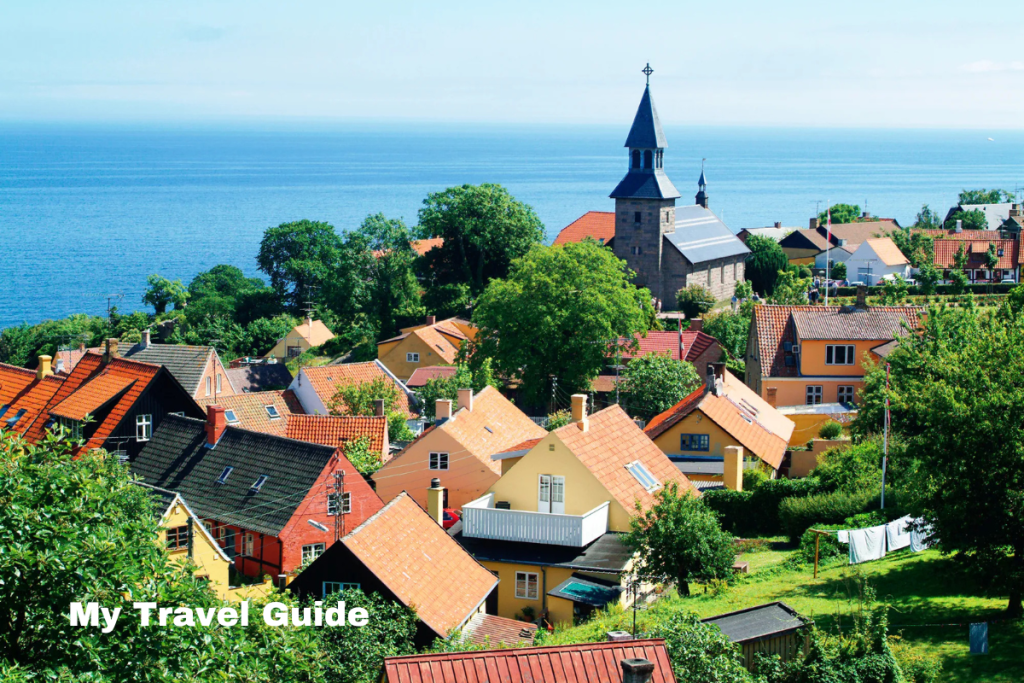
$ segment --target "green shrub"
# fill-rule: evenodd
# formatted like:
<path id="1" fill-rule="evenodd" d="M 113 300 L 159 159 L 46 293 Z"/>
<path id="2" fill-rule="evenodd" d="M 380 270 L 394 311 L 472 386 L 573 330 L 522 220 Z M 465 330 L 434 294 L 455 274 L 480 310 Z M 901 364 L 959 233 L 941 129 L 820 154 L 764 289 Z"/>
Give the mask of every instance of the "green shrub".
<path id="1" fill-rule="evenodd" d="M 839 438 L 842 433 L 842 424 L 831 420 L 822 425 L 822 426 L 819 430 L 819 435 L 822 439 L 829 440 L 834 440 Z"/>
<path id="2" fill-rule="evenodd" d="M 875 503 L 878 495 L 870 491 L 851 493 L 837 491 L 828 493 L 817 494 L 798 498 L 794 497 L 784 500 L 779 506 L 778 514 L 782 530 L 794 542 L 798 542 L 807 529 L 823 524 L 840 524 L 847 518 L 867 511 Z"/>
<path id="3" fill-rule="evenodd" d="M 678 308 L 682 312 L 689 318 L 695 318 L 699 317 L 713 308 L 717 301 L 714 295 L 706 288 L 698 284 L 692 284 L 687 287 L 678 291 L 676 295 Z"/>
<path id="4" fill-rule="evenodd" d="M 813 478 L 803 479 L 778 479 L 765 481 L 751 490 L 738 491 L 724 490 L 708 491 L 704 496 L 705 503 L 719 514 L 723 528 L 738 536 L 777 535 L 783 532 L 779 515 L 780 505 L 785 499 L 806 497 L 824 490 L 821 482 Z"/>

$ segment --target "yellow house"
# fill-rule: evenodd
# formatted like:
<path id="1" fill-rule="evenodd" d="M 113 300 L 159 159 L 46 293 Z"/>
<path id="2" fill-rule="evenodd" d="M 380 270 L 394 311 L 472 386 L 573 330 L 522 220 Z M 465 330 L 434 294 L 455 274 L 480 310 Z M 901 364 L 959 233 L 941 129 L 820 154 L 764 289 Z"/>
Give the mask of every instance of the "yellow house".
<path id="1" fill-rule="evenodd" d="M 275 344 L 265 357 L 284 361 L 298 356 L 311 348 L 319 346 L 334 338 L 334 334 L 319 320 L 313 320 L 307 316 L 305 321 L 297 325 Z"/>
<path id="2" fill-rule="evenodd" d="M 479 562 L 499 576 L 497 614 L 510 619 L 526 612 L 545 617 L 551 624 L 566 624 L 610 603 L 631 604 L 634 595 L 627 589 L 634 558 L 632 552 L 622 543 L 621 534 L 628 531 L 637 503 L 644 509 L 653 504 L 659 491 L 672 480 L 684 491 L 695 491 L 690 483 L 617 404 L 587 417 L 584 394 L 573 398 L 573 422 L 540 438 L 524 453 L 521 447 L 495 456 L 502 461 L 504 473 L 483 496 L 463 506 L 462 519 L 450 532 Z"/>
<path id="3" fill-rule="evenodd" d="M 377 493 L 386 503 L 405 490 L 422 507 L 427 508 L 427 490 L 432 479 L 440 478 L 447 488 L 448 499 L 443 507 L 457 509 L 482 495 L 499 477 L 502 468 L 491 456 L 525 440 L 544 436 L 546 432 L 493 387 L 487 387 L 475 395 L 471 389 L 459 389 L 456 410 L 453 414 L 450 400 L 438 400 L 435 425 L 427 429 L 415 440 L 372 475 Z"/>
<path id="4" fill-rule="evenodd" d="M 761 461 L 775 473 L 781 465 L 795 426 L 794 422 L 770 405 L 725 369 L 725 363 L 709 363 L 706 383 L 675 405 L 651 420 L 644 431 L 688 478 L 694 481 L 724 483 L 726 447 L 737 446 L 753 456 L 747 459 L 745 467 L 752 467 Z"/>
<path id="5" fill-rule="evenodd" d="M 437 321 L 435 316 L 426 316 L 425 324 L 401 329 L 401 334 L 378 343 L 378 360 L 403 382 L 408 381 L 417 368 L 448 365 L 454 364 L 462 344 L 475 338 L 477 329 L 467 321 L 457 318 Z"/>
<path id="6" fill-rule="evenodd" d="M 746 353 L 746 384 L 772 406 L 817 405 L 828 403 L 856 404 L 862 387 L 866 360 L 878 361 L 892 349 L 894 340 L 911 333 L 920 327 L 923 311 L 920 307 L 902 306 L 866 306 L 866 287 L 858 286 L 857 304 L 850 306 L 820 306 L 808 305 L 786 306 L 762 304 L 755 306 Z"/>

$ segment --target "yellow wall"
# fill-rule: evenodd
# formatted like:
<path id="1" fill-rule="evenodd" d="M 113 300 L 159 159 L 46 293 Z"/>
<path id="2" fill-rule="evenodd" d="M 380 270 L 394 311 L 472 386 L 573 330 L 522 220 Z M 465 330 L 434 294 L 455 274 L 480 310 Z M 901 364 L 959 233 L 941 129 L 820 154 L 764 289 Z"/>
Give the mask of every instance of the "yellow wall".
<path id="1" fill-rule="evenodd" d="M 397 377 L 404 382 L 408 380 L 416 368 L 444 365 L 451 365 L 444 358 L 440 356 L 437 350 L 425 342 L 418 335 L 411 335 L 402 340 L 378 347 L 378 359 Z M 415 363 L 406 361 L 407 353 L 420 353 L 419 362 Z"/>
<path id="2" fill-rule="evenodd" d="M 859 377 L 838 380 L 807 376 L 791 379 L 781 380 L 777 378 L 767 377 L 762 378 L 761 385 L 761 396 L 767 400 L 768 388 L 777 387 L 776 405 L 780 407 L 806 405 L 806 386 L 811 385 L 819 385 L 823 387 L 822 403 L 834 403 L 838 401 L 838 386 L 854 386 L 855 401 L 860 401 L 860 392 L 863 387 L 863 380 Z M 797 428 L 794 432 L 792 439 L 799 439 L 800 424 L 794 416 L 787 416 L 797 422 Z M 790 441 L 795 445 L 800 441 Z"/>
<path id="3" fill-rule="evenodd" d="M 305 335 L 299 333 L 297 330 L 293 329 L 270 350 L 265 357 L 274 357 L 284 360 L 288 360 L 288 348 L 292 346 L 300 346 L 303 352 L 309 349 L 310 345 Z"/>
<path id="4" fill-rule="evenodd" d="M 531 606 L 538 616 L 544 611 L 546 603 L 549 614 L 548 620 L 553 624 L 573 624 L 573 602 L 568 600 L 547 596 L 546 593 L 574 574 L 572 569 L 529 565 L 484 561 L 480 563 L 499 576 L 497 615 L 513 619 L 527 606 Z M 537 600 L 520 599 L 515 597 L 516 571 L 534 572 L 539 575 L 540 583 Z"/>
<path id="5" fill-rule="evenodd" d="M 724 447 L 731 446 L 743 446 L 739 442 L 699 410 L 694 410 L 682 420 L 660 435 L 654 440 L 655 444 L 665 453 L 669 455 L 724 456 Z M 681 451 L 680 446 L 680 434 L 705 434 L 709 436 L 709 451 Z"/>
<path id="6" fill-rule="evenodd" d="M 210 586 L 219 598 L 226 599 L 229 593 L 229 570 L 230 562 L 215 548 L 207 535 L 201 531 L 202 524 L 200 520 L 193 518 L 193 555 L 192 560 L 197 566 L 195 576 L 209 576 Z M 177 501 L 161 524 L 164 530 L 187 525 L 189 514 L 184 506 Z M 188 552 L 184 549 L 167 551 L 171 558 L 184 562 L 188 560 Z M 158 542 L 166 548 L 166 534 L 161 532 Z"/>
<path id="7" fill-rule="evenodd" d="M 495 495 L 495 501 L 509 501 L 513 510 L 538 511 L 538 477 L 542 474 L 565 476 L 565 515 L 583 515 L 606 501 L 610 502 L 609 513 L 609 531 L 629 532 L 630 514 L 616 501 L 600 482 L 576 457 L 554 433 L 549 433 L 490 488 Z"/>
<path id="8" fill-rule="evenodd" d="M 820 341 L 816 340 L 808 341 L 800 340 L 800 371 L 802 375 L 844 376 L 861 377 L 866 373 L 863 366 L 865 357 L 872 358 L 871 349 L 884 343 L 888 340 L 856 341 Z M 826 365 L 826 345 L 843 345 L 852 343 L 855 347 L 855 363 L 851 365 Z"/>
<path id="9" fill-rule="evenodd" d="M 807 256 L 792 258 L 788 260 L 791 265 L 803 265 L 812 266 L 815 262 L 815 256 L 813 255 L 811 256 Z M 793 250 L 796 251 L 805 251 L 803 250 Z"/>
<path id="10" fill-rule="evenodd" d="M 387 463 L 373 475 L 377 493 L 386 504 L 403 491 L 407 491 L 410 496 L 425 509 L 427 508 L 427 492 L 432 478 L 439 478 L 442 486 L 448 488 L 449 508 L 460 509 L 465 504 L 483 495 L 499 476 L 477 457 L 466 451 L 463 445 L 449 435 L 442 426 L 424 435 Z M 449 452 L 449 470 L 429 470 L 429 452 Z"/>

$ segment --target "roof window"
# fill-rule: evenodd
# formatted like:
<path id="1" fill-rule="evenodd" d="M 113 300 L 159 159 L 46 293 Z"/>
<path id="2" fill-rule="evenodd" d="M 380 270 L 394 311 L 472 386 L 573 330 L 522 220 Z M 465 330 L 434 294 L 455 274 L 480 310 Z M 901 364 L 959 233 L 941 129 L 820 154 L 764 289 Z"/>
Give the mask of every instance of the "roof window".
<path id="1" fill-rule="evenodd" d="M 229 409 L 225 411 L 225 419 L 228 424 L 236 424 L 240 421 L 234 410 Z"/>
<path id="2" fill-rule="evenodd" d="M 279 412 L 276 407 L 277 406 L 272 405 L 268 405 L 264 407 L 270 419 L 279 419 L 281 416 Z"/>
<path id="3" fill-rule="evenodd" d="M 216 483 L 221 485 L 225 484 L 230 474 L 234 468 L 230 466 L 225 467 L 220 476 L 217 480 Z"/>
<path id="4" fill-rule="evenodd" d="M 652 492 L 660 487 L 661 485 L 646 468 L 645 466 L 638 461 L 636 461 L 626 466 L 626 468 L 634 477 L 648 492 Z"/>
<path id="5" fill-rule="evenodd" d="M 14 416 L 6 420 L 6 424 L 8 428 L 13 428 L 24 414 L 26 413 L 26 409 L 19 409 Z"/>
<path id="6" fill-rule="evenodd" d="M 488 426 L 486 426 L 484 427 L 486 431 L 492 434 L 494 433 L 492 429 Z"/>
<path id="7" fill-rule="evenodd" d="M 250 493 L 258 493 L 262 487 L 268 479 L 268 475 L 260 475 L 256 481 L 250 489 Z"/>

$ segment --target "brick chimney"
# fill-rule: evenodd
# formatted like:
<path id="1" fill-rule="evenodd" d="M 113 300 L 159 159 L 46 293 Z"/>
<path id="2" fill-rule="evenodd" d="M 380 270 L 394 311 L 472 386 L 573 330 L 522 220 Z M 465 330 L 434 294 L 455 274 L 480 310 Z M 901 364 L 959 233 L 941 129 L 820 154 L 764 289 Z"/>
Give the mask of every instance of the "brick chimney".
<path id="1" fill-rule="evenodd" d="M 867 309 L 867 285 L 863 283 L 858 283 L 856 287 L 856 308 L 861 309 Z"/>
<path id="2" fill-rule="evenodd" d="M 37 379 L 41 380 L 46 377 L 54 374 L 51 364 L 52 362 L 52 357 L 48 355 L 40 355 L 38 358 L 37 375 Z"/>
<path id="3" fill-rule="evenodd" d="M 473 392 L 471 388 L 460 388 L 457 393 L 457 409 L 465 408 L 469 412 L 471 412 L 473 408 Z"/>
<path id="4" fill-rule="evenodd" d="M 425 324 L 429 326 L 435 325 L 436 323 L 436 316 L 432 315 L 427 315 L 425 318 Z"/>
<path id="5" fill-rule="evenodd" d="M 385 404 L 384 399 L 376 399 L 373 401 L 374 409 L 374 415 L 378 417 L 384 416 Z"/>
<path id="6" fill-rule="evenodd" d="M 777 395 L 778 391 L 777 387 L 767 387 L 766 390 L 766 400 L 771 407 L 777 407 Z"/>
<path id="7" fill-rule="evenodd" d="M 207 409 L 207 423 L 205 428 L 207 439 L 207 447 L 211 448 L 215 446 L 222 436 L 227 426 L 224 407 L 214 405 L 210 405 Z"/>
<path id="8" fill-rule="evenodd" d="M 581 431 L 587 431 L 589 424 L 587 413 L 587 395 L 583 394 L 575 394 L 571 396 L 571 409 L 572 421 L 577 424 Z"/>
<path id="9" fill-rule="evenodd" d="M 148 329 L 142 331 L 142 336 L 140 344 L 143 349 L 148 348 L 151 344 L 151 331 Z"/>
<path id="10" fill-rule="evenodd" d="M 724 449 L 724 457 L 723 482 L 727 490 L 742 491 L 743 469 L 743 448 L 739 446 L 726 446 Z"/>
<path id="11" fill-rule="evenodd" d="M 448 399 L 437 399 L 435 406 L 435 425 L 450 418 L 452 413 L 452 401 Z"/>
<path id="12" fill-rule="evenodd" d="M 427 491 L 427 511 L 431 518 L 439 524 L 443 526 L 443 509 L 445 489 L 442 485 L 439 478 L 433 478 Z"/>
<path id="13" fill-rule="evenodd" d="M 706 377 L 706 391 L 718 396 L 723 392 L 724 381 L 725 363 L 716 362 L 707 364 Z"/>
<path id="14" fill-rule="evenodd" d="M 105 343 L 105 351 L 102 357 L 104 363 L 109 363 L 114 359 L 118 358 L 118 339 L 114 338 L 108 338 Z"/>
<path id="15" fill-rule="evenodd" d="M 620 663 L 622 670 L 622 683 L 648 683 L 651 679 L 655 667 L 653 663 L 645 659 L 635 658 L 622 659 Z"/>
<path id="16" fill-rule="evenodd" d="M 781 221 L 777 221 L 775 222 L 774 223 L 774 228 L 778 229 L 782 227 L 782 223 Z"/>
<path id="17" fill-rule="evenodd" d="M 1022 211 L 1022 204 L 1012 204 L 1009 213 L 1009 217 L 1020 217 L 1024 216 L 1024 211 Z"/>
<path id="18" fill-rule="evenodd" d="M 689 321 L 689 331 L 694 332 L 699 332 L 703 331 L 703 320 L 700 318 L 694 318 Z"/>
<path id="19" fill-rule="evenodd" d="M 819 219 L 816 217 L 814 217 L 809 220 L 809 227 L 812 231 L 813 230 L 817 229 L 819 226 Z"/>

